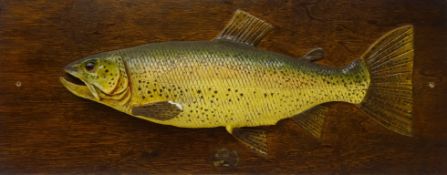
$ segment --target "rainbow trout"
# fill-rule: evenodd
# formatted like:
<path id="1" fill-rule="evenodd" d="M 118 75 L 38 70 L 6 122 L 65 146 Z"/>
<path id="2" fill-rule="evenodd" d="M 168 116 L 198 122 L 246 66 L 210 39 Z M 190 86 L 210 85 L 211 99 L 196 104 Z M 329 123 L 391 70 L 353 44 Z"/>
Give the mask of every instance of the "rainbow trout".
<path id="1" fill-rule="evenodd" d="M 320 104 L 337 101 L 355 104 L 365 111 L 377 122 L 387 128 L 402 135 L 412 136 L 412 81 L 413 59 L 413 27 L 408 25 L 397 28 L 385 34 L 379 39 L 357 60 L 343 68 L 332 68 L 313 62 L 323 57 L 324 51 L 319 48 L 313 49 L 301 58 L 297 58 L 256 48 L 257 43 L 273 28 L 270 24 L 245 12 L 238 10 L 222 32 L 212 41 L 195 41 L 154 43 L 118 50 L 96 54 L 74 62 L 65 67 L 66 76 L 60 78 L 63 85 L 71 92 L 77 96 L 103 104 L 138 118 L 160 124 L 186 128 L 200 128 L 225 127 L 229 133 L 261 155 L 268 155 L 265 132 L 250 127 L 273 125 L 282 119 L 291 118 L 316 137 L 320 138 L 327 108 Z"/>

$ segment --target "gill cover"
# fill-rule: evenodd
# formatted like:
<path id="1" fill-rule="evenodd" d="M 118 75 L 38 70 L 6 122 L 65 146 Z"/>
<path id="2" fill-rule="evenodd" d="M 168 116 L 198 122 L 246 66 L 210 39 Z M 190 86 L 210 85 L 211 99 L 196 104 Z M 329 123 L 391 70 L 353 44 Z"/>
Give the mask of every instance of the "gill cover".
<path id="1" fill-rule="evenodd" d="M 98 60 L 99 63 L 95 72 L 95 74 L 96 80 L 92 82 L 96 87 L 106 94 L 112 95 L 117 93 L 116 89 L 120 86 L 119 85 L 121 78 L 122 74 L 125 74 L 125 71 L 121 72 L 120 68 L 122 63 L 120 58 L 116 57 L 112 57 L 102 60 Z M 123 79 L 123 80 L 127 80 L 127 77 Z"/>
<path id="2" fill-rule="evenodd" d="M 119 55 L 97 55 L 85 59 L 79 66 L 82 71 L 85 78 L 84 80 L 87 86 L 91 92 L 98 100 L 100 99 L 98 94 L 111 95 L 115 95 L 121 93 L 126 90 L 128 81 L 126 72 L 123 61 Z M 98 89 L 101 93 L 97 93 Z"/>

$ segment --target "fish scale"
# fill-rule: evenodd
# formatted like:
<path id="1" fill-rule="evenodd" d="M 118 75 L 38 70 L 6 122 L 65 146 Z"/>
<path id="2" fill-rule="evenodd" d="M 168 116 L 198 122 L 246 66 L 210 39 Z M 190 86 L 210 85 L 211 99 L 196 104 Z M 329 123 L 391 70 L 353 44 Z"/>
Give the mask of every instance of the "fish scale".
<path id="1" fill-rule="evenodd" d="M 272 25 L 245 12 L 238 10 L 222 32 L 211 41 L 189 41 L 153 43 L 135 47 L 96 54 L 74 62 L 66 66 L 67 77 L 61 77 L 61 81 L 68 90 L 76 95 L 108 106 L 138 118 L 161 124 L 187 128 L 198 128 L 223 127 L 238 140 L 261 155 L 266 156 L 268 151 L 266 133 L 260 129 L 252 127 L 276 124 L 280 120 L 290 118 L 315 137 L 323 138 L 326 115 L 329 109 L 324 103 L 339 101 L 355 104 L 368 114 L 372 119 L 388 129 L 407 136 L 412 136 L 412 111 L 413 33 L 413 27 L 408 25 L 397 28 L 380 37 L 360 58 L 343 68 L 334 68 L 318 64 L 314 62 L 324 57 L 324 51 L 320 48 L 312 49 L 302 57 L 297 58 L 256 48 L 261 39 L 272 29 Z M 76 78 L 81 81 L 69 81 Z"/>
<path id="2" fill-rule="evenodd" d="M 282 119 L 290 117 L 318 104 L 330 101 L 360 101 L 366 92 L 367 86 L 366 77 L 345 76 L 342 69 L 332 69 L 314 65 L 307 67 L 310 63 L 283 55 L 251 48 L 244 48 L 239 45 L 227 42 L 169 42 L 160 44 L 151 44 L 123 50 L 116 52 L 125 60 L 132 85 L 134 94 L 132 98 L 133 103 L 144 104 L 156 101 L 170 101 L 182 104 L 183 112 L 173 119 L 168 121 L 154 121 L 159 123 L 183 127 L 213 127 L 230 125 L 235 126 L 250 126 L 271 125 Z M 339 84 L 343 80 L 347 84 L 351 83 L 353 87 L 338 86 L 334 87 L 333 84 Z M 359 91 L 352 90 L 359 87 Z M 312 94 L 308 96 L 304 94 Z"/>

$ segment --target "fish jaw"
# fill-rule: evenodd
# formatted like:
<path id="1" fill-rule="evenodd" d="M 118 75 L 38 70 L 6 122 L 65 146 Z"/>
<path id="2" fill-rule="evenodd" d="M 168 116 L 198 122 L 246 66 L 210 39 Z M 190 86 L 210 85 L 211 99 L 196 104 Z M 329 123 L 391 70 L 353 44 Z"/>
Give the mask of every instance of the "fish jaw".
<path id="1" fill-rule="evenodd" d="M 60 81 L 63 85 L 66 88 L 72 93 L 82 98 L 88 99 L 92 99 L 94 98 L 89 91 L 89 88 L 88 90 L 87 86 L 78 85 L 70 82 L 63 77 L 59 77 Z"/>
<path id="2" fill-rule="evenodd" d="M 95 101 L 99 101 L 99 96 L 96 91 L 95 88 L 84 81 L 82 79 L 78 78 L 77 73 L 72 69 L 74 68 L 69 68 L 65 67 L 65 73 L 69 76 L 71 76 L 71 78 L 61 77 L 59 78 L 64 87 L 66 88 L 72 93 L 82 98 Z M 72 81 L 69 80 L 74 78 L 83 83 L 76 83 Z"/>

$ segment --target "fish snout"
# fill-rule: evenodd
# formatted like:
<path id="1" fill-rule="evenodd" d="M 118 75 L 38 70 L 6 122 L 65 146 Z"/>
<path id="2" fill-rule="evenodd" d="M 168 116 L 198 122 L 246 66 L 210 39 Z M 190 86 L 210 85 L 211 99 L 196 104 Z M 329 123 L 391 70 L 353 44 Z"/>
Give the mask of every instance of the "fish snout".
<path id="1" fill-rule="evenodd" d="M 64 69 L 65 72 L 70 73 L 76 72 L 80 69 L 78 69 L 80 64 L 80 61 L 76 61 L 74 62 L 73 62 L 65 66 Z"/>
<path id="2" fill-rule="evenodd" d="M 85 86 L 85 82 L 82 80 L 81 79 L 81 74 L 79 70 L 80 64 L 82 62 L 78 61 L 75 61 L 65 66 L 63 70 L 64 70 L 64 75 L 62 78 L 68 82 L 73 84 Z"/>

